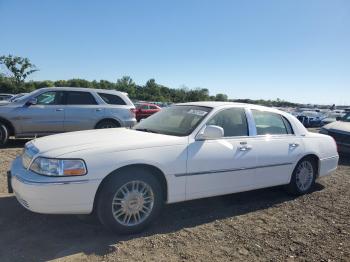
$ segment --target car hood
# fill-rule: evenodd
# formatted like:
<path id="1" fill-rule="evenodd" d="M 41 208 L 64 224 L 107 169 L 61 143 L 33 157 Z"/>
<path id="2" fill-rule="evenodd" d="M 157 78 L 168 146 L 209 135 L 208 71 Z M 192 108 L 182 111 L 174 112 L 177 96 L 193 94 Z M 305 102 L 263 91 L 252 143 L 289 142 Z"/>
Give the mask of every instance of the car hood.
<path id="1" fill-rule="evenodd" d="M 153 147 L 170 146 L 188 143 L 188 137 L 180 137 L 158 134 L 139 131 L 123 128 L 114 128 L 112 129 L 105 129 L 82 131 L 66 133 L 48 136 L 36 139 L 30 142 L 36 147 L 42 156 L 53 157 L 57 157 L 74 152 L 88 150 L 104 150 L 113 152 Z"/>
<path id="2" fill-rule="evenodd" d="M 337 132 L 348 133 L 350 134 L 350 122 L 349 122 L 338 121 L 334 122 L 324 126 L 323 128 L 327 129 L 328 130 Z"/>

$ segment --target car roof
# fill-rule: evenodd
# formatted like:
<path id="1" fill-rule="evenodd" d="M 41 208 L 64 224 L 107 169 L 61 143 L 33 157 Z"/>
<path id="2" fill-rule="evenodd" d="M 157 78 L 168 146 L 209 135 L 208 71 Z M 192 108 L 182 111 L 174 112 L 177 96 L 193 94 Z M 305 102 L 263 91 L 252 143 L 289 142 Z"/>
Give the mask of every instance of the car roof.
<path id="1" fill-rule="evenodd" d="M 274 108 L 257 105 L 245 103 L 231 102 L 227 102 L 207 101 L 201 101 L 200 102 L 196 102 L 180 103 L 175 105 L 185 105 L 200 106 L 214 108 L 228 107 L 230 106 L 243 107 L 260 110 L 262 110 L 274 112 L 284 112 L 280 110 Z"/>
<path id="2" fill-rule="evenodd" d="M 61 91 L 74 91 L 91 92 L 98 92 L 112 94 L 119 94 L 128 95 L 127 93 L 118 91 L 117 90 L 103 89 L 92 88 L 74 87 L 45 87 L 37 90 L 46 90 L 51 91 L 49 90 L 55 89 Z"/>
<path id="3" fill-rule="evenodd" d="M 145 103 L 141 102 L 143 103 L 137 103 L 140 105 L 148 105 L 157 106 L 158 108 L 158 105 L 151 103 Z"/>

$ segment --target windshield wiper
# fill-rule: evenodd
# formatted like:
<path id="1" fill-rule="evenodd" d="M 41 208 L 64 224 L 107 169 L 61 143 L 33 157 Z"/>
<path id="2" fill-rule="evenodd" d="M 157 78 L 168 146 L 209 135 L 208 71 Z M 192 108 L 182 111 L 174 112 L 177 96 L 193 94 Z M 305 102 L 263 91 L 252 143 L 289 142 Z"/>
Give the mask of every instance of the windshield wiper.
<path id="1" fill-rule="evenodd" d="M 145 132 L 153 133 L 157 133 L 159 132 L 150 129 L 144 128 L 138 128 L 134 130 Z"/>

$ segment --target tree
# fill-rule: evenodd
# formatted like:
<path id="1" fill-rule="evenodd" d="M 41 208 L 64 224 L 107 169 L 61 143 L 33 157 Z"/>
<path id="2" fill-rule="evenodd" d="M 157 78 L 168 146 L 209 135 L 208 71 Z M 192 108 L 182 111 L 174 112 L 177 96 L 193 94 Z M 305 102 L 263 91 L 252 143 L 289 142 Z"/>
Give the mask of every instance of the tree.
<path id="1" fill-rule="evenodd" d="M 32 64 L 28 58 L 26 58 L 15 56 L 9 55 L 7 56 L 1 56 L 0 59 L 0 64 L 2 64 L 6 66 L 7 70 L 9 70 L 12 74 L 12 76 L 17 86 L 21 85 L 29 75 L 37 71 L 39 71 L 38 70 L 34 64 Z"/>
<path id="2" fill-rule="evenodd" d="M 131 98 L 134 98 L 136 93 L 136 85 L 135 83 L 130 76 L 124 76 L 120 79 L 117 79 L 116 85 L 116 89 L 120 91 L 128 93 Z"/>
<path id="3" fill-rule="evenodd" d="M 227 95 L 225 94 L 218 93 L 220 94 L 216 94 L 215 99 L 217 101 L 227 101 L 228 99 Z"/>

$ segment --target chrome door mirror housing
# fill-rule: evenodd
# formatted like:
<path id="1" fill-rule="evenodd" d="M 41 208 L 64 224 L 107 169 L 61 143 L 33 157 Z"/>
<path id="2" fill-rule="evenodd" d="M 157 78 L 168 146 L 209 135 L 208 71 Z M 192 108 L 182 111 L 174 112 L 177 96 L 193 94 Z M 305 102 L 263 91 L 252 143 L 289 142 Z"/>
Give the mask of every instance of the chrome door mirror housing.
<path id="1" fill-rule="evenodd" d="M 206 140 L 222 138 L 224 135 L 224 131 L 222 127 L 214 125 L 207 125 L 197 134 L 196 139 L 197 140 Z"/>

